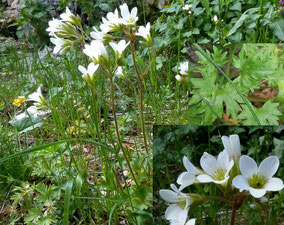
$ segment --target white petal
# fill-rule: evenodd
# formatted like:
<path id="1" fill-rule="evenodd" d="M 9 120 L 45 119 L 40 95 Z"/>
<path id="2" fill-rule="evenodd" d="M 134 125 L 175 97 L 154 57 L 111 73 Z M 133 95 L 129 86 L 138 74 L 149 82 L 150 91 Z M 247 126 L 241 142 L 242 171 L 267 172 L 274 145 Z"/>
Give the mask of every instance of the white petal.
<path id="1" fill-rule="evenodd" d="M 87 74 L 87 72 L 86 68 L 80 65 L 79 64 L 78 68 L 82 74 L 85 74 L 83 75 Z"/>
<path id="2" fill-rule="evenodd" d="M 241 156 L 239 163 L 241 174 L 242 172 L 242 175 L 246 177 L 247 178 L 248 178 L 252 175 L 256 173 L 257 173 L 258 169 L 256 162 L 250 157 L 245 155 Z"/>
<path id="3" fill-rule="evenodd" d="M 271 178 L 276 172 L 279 166 L 279 161 L 278 157 L 274 156 L 270 156 L 270 157 L 265 158 L 261 163 L 259 167 L 259 173 L 263 175 L 268 178 Z"/>
<path id="4" fill-rule="evenodd" d="M 231 148 L 229 137 L 225 136 L 222 136 L 221 139 L 224 146 L 225 152 L 226 150 L 228 154 L 231 158 L 232 153 Z"/>
<path id="5" fill-rule="evenodd" d="M 221 168 L 227 169 L 229 165 L 229 157 L 227 152 L 225 151 L 223 151 L 219 153 L 217 160 L 218 160 L 218 164 L 219 164 Z"/>
<path id="6" fill-rule="evenodd" d="M 133 18 L 136 17 L 137 13 L 137 7 L 134 7 L 131 11 L 131 15 Z"/>
<path id="7" fill-rule="evenodd" d="M 234 134 L 235 135 L 230 135 L 229 140 L 230 138 L 231 151 L 232 149 L 233 156 L 236 156 L 234 157 L 239 158 L 241 154 L 240 140 L 238 135 Z"/>
<path id="8" fill-rule="evenodd" d="M 268 191 L 279 191 L 283 189 L 284 188 L 283 181 L 281 179 L 277 178 L 270 178 L 267 183 L 266 183 L 264 188 Z"/>
<path id="9" fill-rule="evenodd" d="M 208 175 L 206 174 L 200 174 L 202 175 L 197 176 L 197 180 L 202 183 L 207 183 L 215 181 Z"/>
<path id="10" fill-rule="evenodd" d="M 171 220 L 171 222 L 182 225 L 186 222 L 187 217 L 188 213 L 188 208 L 186 209 L 182 209 L 176 204 L 171 204 L 167 209 L 165 213 L 165 218 L 169 220 Z"/>
<path id="11" fill-rule="evenodd" d="M 173 191 L 164 189 L 161 189 L 159 192 L 160 196 L 165 200 L 171 203 L 174 203 L 179 201 L 178 196 L 177 198 L 177 193 Z"/>
<path id="12" fill-rule="evenodd" d="M 217 184 L 223 184 L 227 182 L 230 177 L 228 176 L 226 177 L 224 177 L 226 178 L 220 181 L 218 180 L 214 180 L 213 182 Z"/>
<path id="13" fill-rule="evenodd" d="M 93 62 L 89 64 L 88 69 L 89 74 L 92 75 L 95 73 L 99 66 L 100 65 L 95 65 Z"/>
<path id="14" fill-rule="evenodd" d="M 124 4 L 120 6 L 121 14 L 121 15 L 123 18 L 131 16 L 130 15 L 128 6 L 125 2 Z"/>
<path id="15" fill-rule="evenodd" d="M 217 161 L 215 157 L 207 153 L 204 153 L 200 160 L 200 164 L 202 168 L 207 174 L 211 175 L 213 174 L 215 170 L 218 165 Z"/>
<path id="16" fill-rule="evenodd" d="M 183 159 L 183 163 L 186 169 L 189 173 L 196 174 L 196 169 L 194 165 L 190 162 L 186 156 L 184 156 Z"/>
<path id="17" fill-rule="evenodd" d="M 240 189 L 240 191 L 247 190 L 249 190 L 250 186 L 249 187 L 248 181 L 244 176 L 240 175 L 239 175 L 235 177 L 232 182 L 232 185 L 236 188 Z"/>
<path id="18" fill-rule="evenodd" d="M 229 173 L 230 171 L 234 165 L 234 161 L 232 159 L 229 163 L 228 167 L 226 168 L 227 170 L 226 174 L 225 172 L 225 177 L 229 176 Z"/>
<path id="19" fill-rule="evenodd" d="M 185 225 L 195 225 L 196 221 L 195 217 L 194 219 L 190 219 Z"/>
<path id="20" fill-rule="evenodd" d="M 264 196 L 266 192 L 266 190 L 264 189 L 257 189 L 250 187 L 249 190 L 250 194 L 254 197 L 256 198 L 260 198 Z"/>

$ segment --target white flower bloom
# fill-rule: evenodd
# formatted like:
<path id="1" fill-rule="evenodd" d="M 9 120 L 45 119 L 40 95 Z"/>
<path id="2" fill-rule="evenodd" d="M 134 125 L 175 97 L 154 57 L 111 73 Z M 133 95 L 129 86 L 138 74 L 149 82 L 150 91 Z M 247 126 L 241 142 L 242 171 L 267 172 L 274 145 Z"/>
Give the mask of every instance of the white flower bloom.
<path id="1" fill-rule="evenodd" d="M 225 149 L 224 149 L 227 153 L 229 157 L 230 161 L 232 159 L 234 159 L 235 163 L 238 163 L 241 156 L 241 151 L 240 140 L 238 135 L 234 134 L 235 135 L 230 135 L 229 137 L 225 136 L 221 136 L 223 137 L 221 138 Z"/>
<path id="2" fill-rule="evenodd" d="M 213 20 L 217 23 L 218 22 L 218 18 L 217 15 L 214 15 Z"/>
<path id="3" fill-rule="evenodd" d="M 196 177 L 200 181 L 198 182 L 204 183 L 213 182 L 217 184 L 224 184 L 228 181 L 229 177 L 229 173 L 234 164 L 233 160 L 230 161 L 228 155 L 226 151 L 221 151 L 223 152 L 220 152 L 217 159 L 213 156 L 207 153 L 204 153 L 200 160 L 200 162 L 202 169 L 208 174 L 202 174 Z"/>
<path id="4" fill-rule="evenodd" d="M 121 65 L 120 67 L 119 65 L 116 71 L 115 70 L 115 75 L 119 77 L 124 75 L 123 72 Z"/>
<path id="5" fill-rule="evenodd" d="M 23 119 L 23 118 L 31 116 L 32 117 L 43 116 L 51 112 L 51 110 L 47 110 L 47 111 L 40 110 L 34 105 L 29 107 L 28 107 L 26 111 L 16 116 L 15 119 L 18 120 Z"/>
<path id="6" fill-rule="evenodd" d="M 36 92 L 33 93 L 28 96 L 27 101 L 32 101 L 36 102 L 33 104 L 36 106 L 40 106 L 45 104 L 46 102 L 42 94 L 41 89 L 40 87 L 39 87 Z"/>
<path id="7" fill-rule="evenodd" d="M 106 17 L 105 19 L 103 16 L 102 21 L 103 22 L 100 26 L 102 32 L 106 33 L 116 31 L 120 29 L 120 25 L 122 22 L 121 18 L 119 18 L 118 10 L 116 8 L 113 14 L 113 12 L 109 12 Z"/>
<path id="8" fill-rule="evenodd" d="M 101 61 L 100 58 L 103 57 L 107 59 L 108 59 L 108 54 L 106 49 L 103 43 L 104 42 L 102 42 L 98 40 L 93 40 L 90 45 L 88 44 L 85 45 L 85 49 L 83 49 L 83 52 L 88 56 L 94 60 L 95 60 L 96 63 L 99 63 Z"/>
<path id="9" fill-rule="evenodd" d="M 159 191 L 160 196 L 165 200 L 170 203 L 171 203 L 167 209 L 166 210 L 165 214 L 165 218 L 171 222 L 171 224 L 185 224 L 187 218 L 189 207 L 192 203 L 193 202 L 192 198 L 183 193 L 181 193 L 179 189 L 173 184 L 171 184 L 171 189 L 172 187 L 173 191 L 163 189 Z"/>
<path id="10" fill-rule="evenodd" d="M 62 54 L 64 50 L 63 46 L 65 42 L 64 41 L 63 39 L 57 38 L 51 38 L 50 40 L 55 46 L 53 50 L 54 55 L 55 54 L 59 53 Z"/>
<path id="11" fill-rule="evenodd" d="M 259 168 L 255 161 L 250 157 L 245 155 L 241 157 L 239 163 L 240 170 L 242 175 L 239 175 L 234 178 L 232 182 L 233 186 L 239 189 L 241 193 L 244 189 L 245 190 L 249 191 L 252 196 L 256 198 L 260 198 L 264 196 L 267 191 L 280 191 L 284 187 L 282 179 L 272 177 L 276 172 L 279 166 L 279 160 L 276 156 L 272 156 L 268 157 L 261 162 Z"/>
<path id="12" fill-rule="evenodd" d="M 80 65 L 79 64 L 78 68 L 81 72 L 83 75 L 82 74 L 83 79 L 87 81 L 88 82 L 92 82 L 94 78 L 94 74 L 98 68 L 99 66 L 100 65 L 95 65 L 93 62 L 89 64 L 87 69 L 84 67 Z"/>
<path id="13" fill-rule="evenodd" d="M 48 32 L 49 32 L 50 37 L 51 36 L 55 36 L 53 37 L 57 36 L 54 34 L 59 31 L 63 23 L 62 24 L 62 20 L 55 19 L 53 18 L 54 19 L 48 22 L 49 26 L 46 30 Z"/>
<path id="14" fill-rule="evenodd" d="M 192 5 L 191 4 L 188 4 L 184 5 L 182 9 L 186 11 L 189 11 L 192 7 Z"/>
<path id="15" fill-rule="evenodd" d="M 176 80 L 181 81 L 182 79 L 183 78 L 179 75 L 177 75 L 175 76 Z"/>
<path id="16" fill-rule="evenodd" d="M 66 8 L 66 12 L 61 14 L 60 13 L 60 18 L 64 21 L 69 22 L 73 22 L 72 16 L 73 17 L 75 17 L 75 15 L 71 13 L 71 12 L 67 6 Z"/>
<path id="17" fill-rule="evenodd" d="M 180 74 L 183 75 L 188 75 L 189 65 L 189 64 L 186 60 L 186 62 L 181 63 L 179 67 Z"/>
<path id="18" fill-rule="evenodd" d="M 182 172 L 184 173 L 180 174 L 177 180 L 177 183 L 181 185 L 179 189 L 182 190 L 186 187 L 194 183 L 198 183 L 199 181 L 195 177 L 203 173 L 202 172 L 202 171 L 194 166 L 188 159 L 185 155 L 183 158 L 183 162 L 185 169 L 186 167 L 187 172 Z"/>
<path id="19" fill-rule="evenodd" d="M 121 14 L 122 18 L 121 20 L 124 25 L 131 25 L 135 24 L 138 19 L 137 14 L 137 7 L 134 7 L 131 11 L 131 12 L 130 14 L 128 6 L 125 2 L 124 4 L 120 6 Z"/>
<path id="20" fill-rule="evenodd" d="M 149 43 L 151 43 L 150 28 L 150 23 L 148 22 L 146 26 L 147 27 L 141 26 L 139 27 L 138 31 L 139 32 L 135 34 L 138 36 L 141 36 L 142 37 Z"/>
<path id="21" fill-rule="evenodd" d="M 96 40 L 103 41 L 106 34 L 107 33 L 101 32 L 103 31 L 99 31 L 94 27 L 93 26 L 94 31 L 92 32 L 90 32 L 91 37 L 95 39 Z"/>
<path id="22" fill-rule="evenodd" d="M 113 43 L 115 42 L 110 42 L 109 44 L 113 49 L 118 57 L 120 57 L 121 56 L 123 52 L 130 43 L 129 41 L 127 44 L 125 40 L 122 40 L 117 43 L 119 44 Z"/>

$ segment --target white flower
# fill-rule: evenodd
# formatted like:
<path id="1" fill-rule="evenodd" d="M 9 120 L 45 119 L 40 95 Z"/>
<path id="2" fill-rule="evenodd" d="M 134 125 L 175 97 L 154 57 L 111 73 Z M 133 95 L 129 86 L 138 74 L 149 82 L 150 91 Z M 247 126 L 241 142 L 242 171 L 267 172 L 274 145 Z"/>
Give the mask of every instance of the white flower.
<path id="1" fill-rule="evenodd" d="M 196 176 L 202 174 L 202 172 L 191 163 L 185 155 L 183 158 L 183 162 L 185 169 L 186 167 L 187 172 L 182 172 L 184 173 L 180 174 L 177 180 L 177 183 L 181 185 L 179 189 L 182 190 L 186 187 L 194 183 L 198 183 L 199 182 L 196 178 Z"/>
<path id="2" fill-rule="evenodd" d="M 170 203 L 171 203 L 167 209 L 166 210 L 165 214 L 165 218 L 171 222 L 171 224 L 180 224 L 184 225 L 186 221 L 188 213 L 189 207 L 192 203 L 193 202 L 192 198 L 183 193 L 181 193 L 179 189 L 173 184 L 171 184 L 171 189 L 172 187 L 173 191 L 163 189 L 159 191 L 160 196 L 165 200 Z"/>
<path id="3" fill-rule="evenodd" d="M 228 181 L 229 177 L 229 173 L 234 164 L 233 160 L 230 161 L 228 155 L 226 151 L 221 151 L 223 152 L 220 152 L 217 159 L 213 156 L 207 153 L 204 153 L 200 160 L 200 162 L 202 169 L 208 174 L 202 174 L 196 177 L 200 181 L 198 182 L 204 183 L 213 182 L 217 184 L 224 184 Z"/>
<path id="4" fill-rule="evenodd" d="M 104 41 L 104 39 L 107 34 L 101 31 L 99 31 L 94 27 L 93 26 L 94 31 L 92 32 L 90 32 L 91 37 L 95 39 L 95 40 Z"/>
<path id="5" fill-rule="evenodd" d="M 60 13 L 60 17 L 63 21 L 72 22 L 73 22 L 72 16 L 73 17 L 75 17 L 74 14 L 73 15 L 67 6 L 66 8 L 66 12 L 61 14 Z"/>
<path id="6" fill-rule="evenodd" d="M 55 46 L 53 50 L 54 55 L 55 54 L 60 53 L 61 55 L 64 51 L 64 50 L 63 46 L 65 42 L 63 39 L 57 38 L 51 38 L 50 40 L 54 45 L 55 43 Z"/>
<path id="7" fill-rule="evenodd" d="M 176 80 L 181 81 L 182 79 L 183 78 L 179 75 L 177 75 L 175 76 Z"/>
<path id="8" fill-rule="evenodd" d="M 131 42 L 126 43 L 126 41 L 124 40 L 122 40 L 117 43 L 119 44 L 113 43 L 115 42 L 110 42 L 109 44 L 113 49 L 118 57 L 120 57 L 121 56 L 123 52 L 129 44 Z"/>
<path id="9" fill-rule="evenodd" d="M 39 87 L 36 92 L 33 93 L 28 96 L 27 101 L 32 101 L 36 102 L 33 104 L 36 106 L 40 106 L 45 104 L 46 102 L 42 94 L 41 89 L 40 87 Z"/>
<path id="10" fill-rule="evenodd" d="M 191 4 L 188 4 L 184 5 L 182 9 L 186 11 L 189 11 L 192 7 L 192 5 Z"/>
<path id="11" fill-rule="evenodd" d="M 114 74 L 119 77 L 120 77 L 124 75 L 123 72 L 122 68 L 123 67 L 119 66 L 118 67 Z"/>
<path id="12" fill-rule="evenodd" d="M 23 118 L 31 116 L 32 117 L 43 116 L 51 112 L 51 110 L 47 110 L 47 111 L 40 110 L 34 105 L 29 107 L 28 107 L 26 111 L 16 116 L 15 119 L 18 120 L 23 119 Z"/>
<path id="13" fill-rule="evenodd" d="M 186 62 L 181 63 L 179 67 L 180 73 L 182 75 L 188 75 L 189 65 L 189 64 L 186 60 Z"/>
<path id="14" fill-rule="evenodd" d="M 89 64 L 87 69 L 84 67 L 80 65 L 79 64 L 78 68 L 83 74 L 82 76 L 85 81 L 90 82 L 88 81 L 92 82 L 94 78 L 94 74 L 98 68 L 99 66 L 100 65 L 95 65 L 93 62 Z"/>
<path id="15" fill-rule="evenodd" d="M 214 15 L 213 20 L 217 23 L 218 22 L 218 18 L 217 15 Z"/>
<path id="16" fill-rule="evenodd" d="M 56 36 L 55 33 L 59 31 L 63 23 L 62 24 L 62 20 L 55 19 L 53 18 L 54 19 L 48 22 L 49 26 L 46 30 L 48 33 L 49 31 L 49 35 L 52 36 Z"/>
<path id="17" fill-rule="evenodd" d="M 122 21 L 121 18 L 119 18 L 118 10 L 116 8 L 113 14 L 113 12 L 109 12 L 106 17 L 105 19 L 103 16 L 102 21 L 103 22 L 100 26 L 102 32 L 106 33 L 116 31 L 120 29 L 120 25 Z"/>
<path id="18" fill-rule="evenodd" d="M 228 153 L 229 159 L 234 159 L 235 163 L 238 163 L 241 156 L 241 151 L 240 140 L 238 135 L 234 134 L 235 135 L 230 135 L 229 137 L 225 136 L 222 136 L 221 138 L 225 149 L 224 150 Z"/>
<path id="19" fill-rule="evenodd" d="M 93 40 L 90 45 L 88 44 L 85 45 L 85 49 L 83 49 L 83 52 L 88 56 L 94 60 L 95 60 L 96 63 L 99 63 L 101 61 L 100 58 L 103 57 L 107 59 L 108 59 L 108 54 L 106 49 L 103 43 L 104 42 L 102 42 L 98 40 Z"/>
<path id="20" fill-rule="evenodd" d="M 131 12 L 130 14 L 128 6 L 125 2 L 124 4 L 120 6 L 121 14 L 122 18 L 121 20 L 124 25 L 131 25 L 135 24 L 138 19 L 137 14 L 137 7 L 134 7 L 131 11 Z"/>
<path id="21" fill-rule="evenodd" d="M 147 27 L 141 26 L 139 27 L 138 31 L 139 32 L 135 34 L 138 36 L 142 36 L 148 43 L 151 43 L 150 28 L 150 23 L 148 22 L 146 26 Z"/>
<path id="22" fill-rule="evenodd" d="M 241 157 L 239 163 L 240 170 L 242 175 L 239 175 L 234 178 L 232 182 L 233 186 L 237 188 L 241 191 L 245 190 L 249 191 L 252 196 L 256 198 L 260 198 L 264 196 L 267 191 L 279 191 L 284 188 L 282 179 L 272 177 L 276 172 L 279 166 L 279 160 L 276 156 L 272 156 L 268 157 L 261 162 L 259 168 L 255 161 L 250 157 L 245 155 Z"/>

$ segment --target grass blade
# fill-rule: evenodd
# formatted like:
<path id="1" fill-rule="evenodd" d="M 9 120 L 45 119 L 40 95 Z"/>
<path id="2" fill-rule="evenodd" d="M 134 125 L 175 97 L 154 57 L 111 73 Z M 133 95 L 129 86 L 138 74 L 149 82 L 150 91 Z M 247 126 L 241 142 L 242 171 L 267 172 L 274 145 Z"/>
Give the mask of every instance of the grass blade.
<path id="1" fill-rule="evenodd" d="M 219 70 L 224 77 L 228 80 L 237 92 L 241 97 L 247 106 L 251 113 L 258 125 L 262 125 L 261 124 L 258 118 L 250 105 L 249 101 L 247 99 L 241 92 L 228 76 L 225 73 L 208 55 L 207 54 L 198 44 L 193 44 L 196 49 L 211 63 L 215 66 L 217 70 Z"/>
<path id="2" fill-rule="evenodd" d="M 0 160 L 0 164 L 4 162 L 5 161 L 19 157 L 27 155 L 34 152 L 43 150 L 49 147 L 57 145 L 62 143 L 79 142 L 88 142 L 101 147 L 104 149 L 113 153 L 114 152 L 113 148 L 110 147 L 101 143 L 88 139 L 70 139 L 68 140 L 62 140 L 55 142 L 47 144 L 37 146 L 12 155 L 10 155 L 1 159 Z"/>
<path id="3" fill-rule="evenodd" d="M 70 202 L 72 191 L 73 184 L 73 180 L 69 180 L 66 184 L 65 194 L 64 201 L 64 212 L 63 225 L 69 225 L 69 216 L 70 212 L 69 214 L 70 208 Z"/>

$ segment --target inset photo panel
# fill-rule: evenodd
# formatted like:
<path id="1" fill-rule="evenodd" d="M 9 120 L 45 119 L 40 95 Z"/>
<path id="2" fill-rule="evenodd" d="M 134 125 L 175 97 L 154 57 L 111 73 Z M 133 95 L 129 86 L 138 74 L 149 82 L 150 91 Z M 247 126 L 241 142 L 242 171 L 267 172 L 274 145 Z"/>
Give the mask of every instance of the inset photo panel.
<path id="1" fill-rule="evenodd" d="M 283 212 L 284 186 L 283 152 L 284 148 L 284 126 L 221 126 L 157 125 L 153 127 L 153 155 L 154 207 L 153 216 L 155 225 L 171 224 L 200 225 L 210 225 L 223 224 L 238 225 L 249 224 L 258 225 L 283 224 L 284 218 Z"/>

